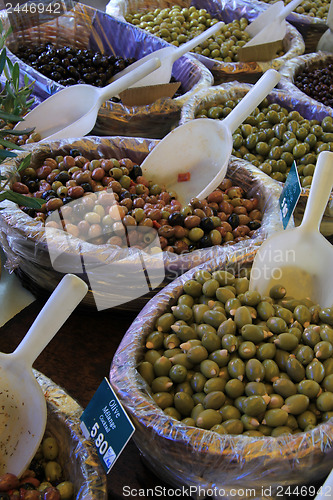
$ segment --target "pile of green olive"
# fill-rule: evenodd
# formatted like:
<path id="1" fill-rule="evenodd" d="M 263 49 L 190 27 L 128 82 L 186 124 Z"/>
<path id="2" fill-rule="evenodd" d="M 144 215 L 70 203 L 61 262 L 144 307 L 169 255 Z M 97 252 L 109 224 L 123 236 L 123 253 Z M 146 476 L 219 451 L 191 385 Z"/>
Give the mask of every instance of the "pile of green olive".
<path id="1" fill-rule="evenodd" d="M 134 13 L 130 13 L 125 16 L 126 21 L 143 29 L 157 36 L 174 45 L 179 46 L 201 33 L 220 20 L 212 18 L 206 9 L 198 9 L 193 6 L 185 8 L 176 5 L 170 8 L 161 9 L 159 8 L 149 11 Z M 224 25 L 220 31 L 192 50 L 194 52 L 218 61 L 231 62 L 238 62 L 238 50 L 248 42 L 250 38 L 248 34 L 245 30 L 249 21 L 245 18 L 241 18 Z"/>
<path id="2" fill-rule="evenodd" d="M 309 120 L 303 117 L 299 112 L 294 110 L 290 111 L 277 103 L 270 103 L 265 98 L 262 102 L 233 134 L 233 149 L 232 154 L 248 161 L 276 180 L 284 182 L 288 174 L 293 161 L 295 160 L 300 178 L 302 187 L 307 187 L 311 185 L 317 157 L 321 151 L 333 151 L 333 121 L 331 116 L 326 116 L 320 121 L 315 119 Z M 218 104 L 199 107 L 195 114 L 195 118 L 207 117 L 217 119 L 222 119 L 227 116 L 241 99 L 223 98 Z"/>
<path id="3" fill-rule="evenodd" d="M 211 272 L 199 270 L 185 283 L 176 305 L 157 318 L 153 331 L 146 337 L 144 358 L 138 365 L 138 371 L 149 385 L 154 401 L 167 415 L 187 425 L 194 426 L 222 434 L 243 434 L 249 436 L 279 436 L 283 434 L 293 434 L 309 430 L 333 417 L 333 307 L 324 309 L 307 299 L 296 300 L 287 296 L 285 288 L 279 285 L 272 287 L 268 296 L 262 297 L 255 291 L 249 291 L 249 280 L 247 276 L 235 277 L 232 273 L 222 270 Z"/>
<path id="4" fill-rule="evenodd" d="M 323 0 L 305 0 L 298 5 L 294 11 L 296 13 L 306 15 L 313 17 L 318 17 L 326 21 L 330 3 L 331 2 Z M 264 2 L 269 3 L 275 3 L 276 0 L 263 0 Z M 285 5 L 289 4 L 291 0 L 284 0 Z"/>

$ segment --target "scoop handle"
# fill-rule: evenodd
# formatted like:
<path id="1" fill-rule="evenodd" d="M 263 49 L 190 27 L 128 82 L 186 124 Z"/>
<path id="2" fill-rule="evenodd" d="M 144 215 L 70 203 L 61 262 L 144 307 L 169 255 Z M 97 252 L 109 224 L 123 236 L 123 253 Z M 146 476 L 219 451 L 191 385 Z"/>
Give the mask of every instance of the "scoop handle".
<path id="1" fill-rule="evenodd" d="M 331 31 L 332 29 L 333 31 L 333 3 L 331 0 L 327 17 L 327 21 L 326 23 Z"/>
<path id="2" fill-rule="evenodd" d="M 282 9 L 278 15 L 276 20 L 280 22 L 286 18 L 303 0 L 292 0 L 291 2 Z"/>
<path id="3" fill-rule="evenodd" d="M 112 82 L 108 85 L 100 89 L 99 100 L 101 104 L 111 97 L 117 95 L 121 92 L 125 90 L 161 66 L 161 62 L 158 57 L 154 57 L 143 63 L 136 68 L 130 71 L 118 79 Z"/>
<path id="4" fill-rule="evenodd" d="M 242 99 L 238 105 L 223 119 L 223 124 L 228 127 L 232 134 L 248 116 L 260 103 L 275 86 L 279 82 L 281 75 L 275 70 L 269 68 L 251 89 Z"/>
<path id="5" fill-rule="evenodd" d="M 324 151 L 319 154 L 314 173 L 309 196 L 300 228 L 304 231 L 311 231 L 315 228 L 319 229 L 320 223 L 328 201 L 333 185 L 333 152 Z"/>
<path id="6" fill-rule="evenodd" d="M 172 56 L 172 60 L 173 62 L 192 49 L 213 35 L 220 30 L 225 23 L 223 22 L 218 22 L 203 32 L 174 50 Z"/>
<path id="7" fill-rule="evenodd" d="M 66 274 L 51 295 L 27 333 L 12 355 L 13 360 L 18 359 L 30 368 L 35 360 L 55 335 L 79 303 L 87 293 L 88 287 L 84 281 L 72 274 Z"/>

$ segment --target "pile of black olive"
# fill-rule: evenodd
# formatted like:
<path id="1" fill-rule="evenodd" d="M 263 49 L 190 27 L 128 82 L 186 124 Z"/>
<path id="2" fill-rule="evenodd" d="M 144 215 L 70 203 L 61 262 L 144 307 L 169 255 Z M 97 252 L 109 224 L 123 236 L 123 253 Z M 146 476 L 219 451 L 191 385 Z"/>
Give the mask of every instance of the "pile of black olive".
<path id="1" fill-rule="evenodd" d="M 316 67 L 310 68 L 312 67 L 305 68 L 298 73 L 295 78 L 295 85 L 303 92 L 314 99 L 328 106 L 333 107 L 333 98 L 332 94 L 333 86 L 333 64 L 326 62 L 324 66 Z"/>
<path id="2" fill-rule="evenodd" d="M 112 76 L 121 71 L 136 60 L 132 58 L 126 59 L 110 55 L 103 54 L 87 49 L 80 49 L 67 46 L 57 48 L 51 43 L 45 43 L 47 44 L 30 46 L 23 45 L 17 48 L 14 54 L 27 64 L 31 66 L 47 77 L 62 85 L 67 86 L 83 83 L 101 87 L 105 86 L 112 77 Z"/>

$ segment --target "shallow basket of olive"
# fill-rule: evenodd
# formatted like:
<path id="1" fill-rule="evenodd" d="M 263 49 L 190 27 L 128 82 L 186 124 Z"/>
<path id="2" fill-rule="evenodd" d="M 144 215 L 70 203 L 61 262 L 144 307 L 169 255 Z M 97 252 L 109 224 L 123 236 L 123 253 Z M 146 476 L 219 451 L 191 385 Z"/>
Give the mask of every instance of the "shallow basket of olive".
<path id="1" fill-rule="evenodd" d="M 14 33 L 8 37 L 6 44 L 8 55 L 13 63 L 18 62 L 22 83 L 25 76 L 33 85 L 33 95 L 41 102 L 66 86 L 78 83 L 89 83 L 100 87 L 106 85 L 112 76 L 134 61 L 139 59 L 151 52 L 167 46 L 166 42 L 126 23 L 120 21 L 96 9 L 76 2 L 72 10 L 65 11 L 59 16 L 48 19 L 46 13 L 31 21 L 29 13 L 22 17 L 14 11 L 11 15 L 11 23 L 14 28 Z M 162 97 L 147 105 L 126 106 L 116 97 L 107 101 L 100 108 L 94 130 L 95 135 L 120 135 L 157 138 L 163 138 L 179 121 L 181 107 L 193 93 L 213 83 L 213 76 L 205 66 L 193 57 L 183 56 L 173 64 L 172 80 L 180 82 L 180 87 L 174 97 Z"/>
<path id="2" fill-rule="evenodd" d="M 216 259 L 189 271 L 175 280 L 151 300 L 139 314 L 123 338 L 113 358 L 110 370 L 110 381 L 134 423 L 136 428 L 133 439 L 153 471 L 165 481 L 178 487 L 184 486 L 198 493 L 199 486 L 215 498 L 233 497 L 242 500 L 246 498 L 263 498 L 263 491 L 270 491 L 268 498 L 278 498 L 280 487 L 321 480 L 331 470 L 333 428 L 331 419 L 313 428 L 293 434 L 285 428 L 278 434 L 269 435 L 268 429 L 272 421 L 260 426 L 260 432 L 249 431 L 243 436 L 247 419 L 241 420 L 241 412 L 233 404 L 237 395 L 233 385 L 242 386 L 241 376 L 234 372 L 228 377 L 226 360 L 235 358 L 230 335 L 226 334 L 224 352 L 212 351 L 205 366 L 198 363 L 194 366 L 189 362 L 186 381 L 177 385 L 168 384 L 164 392 L 157 393 L 158 384 L 169 377 L 156 375 L 169 363 L 176 372 L 179 368 L 177 361 L 184 366 L 190 343 L 197 340 L 185 340 L 183 335 L 193 339 L 192 333 L 196 331 L 203 345 L 204 338 L 199 331 L 199 327 L 205 327 L 206 337 L 214 338 L 212 324 L 216 320 L 224 322 L 221 306 L 214 320 L 208 303 L 215 303 L 216 296 L 207 289 L 219 278 L 221 287 L 232 282 L 229 273 L 242 276 L 245 269 L 248 273 L 250 264 L 244 259 L 230 261 Z M 210 392 L 209 383 L 223 382 L 224 378 L 224 393 L 225 406 L 216 411 L 208 410 L 216 415 L 220 412 L 220 419 L 208 422 L 208 415 L 202 413 L 205 402 L 195 415 L 194 398 L 191 406 L 184 403 L 196 395 L 196 401 L 202 400 Z M 192 299 L 198 308 L 191 319 L 180 314 L 193 308 L 188 301 Z M 176 334 L 183 342 L 180 349 L 174 347 Z M 221 269 L 223 273 L 210 279 L 206 272 L 212 273 Z M 175 355 L 168 360 L 172 337 Z M 162 332 L 162 349 L 154 343 Z M 214 359 L 218 364 L 218 370 L 207 365 Z M 144 361 L 155 373 L 143 369 Z M 200 365 L 201 378 L 191 379 L 197 375 Z M 199 394 L 201 382 L 205 384 L 203 391 Z M 209 316 L 198 317 L 205 310 Z M 198 271 L 204 273 L 196 280 Z M 225 383 L 231 382 L 228 392 Z M 224 270 L 229 276 L 225 282 Z M 227 301 L 224 310 L 229 311 Z M 262 343 L 274 348 L 271 343 Z M 292 414 L 290 421 L 296 422 Z M 204 294 L 207 301 L 201 300 Z"/>
<path id="3" fill-rule="evenodd" d="M 97 454 L 96 450 L 92 441 L 86 439 L 83 435 L 80 428 L 80 417 L 83 410 L 81 406 L 67 394 L 64 390 L 43 374 L 34 369 L 33 371 L 45 395 L 47 404 L 47 422 L 44 437 L 52 437 L 56 439 L 59 449 L 59 453 L 56 460 L 60 465 L 62 469 L 62 477 L 73 484 L 74 488 L 74 492 L 73 499 L 80 500 L 90 498 L 96 500 L 107 500 L 107 495 L 106 476 Z"/>
<path id="4" fill-rule="evenodd" d="M 228 167 L 227 176 L 234 186 L 238 186 L 250 200 L 256 198 L 257 208 L 254 215 L 260 219 L 253 228 L 252 238 L 247 234 L 237 239 L 230 233 L 231 238 L 212 246 L 197 247 L 186 253 L 178 253 L 169 246 L 162 251 L 164 271 L 154 290 L 140 286 L 137 299 L 129 301 L 125 292 L 126 277 L 130 271 L 131 283 L 133 287 L 137 279 L 141 285 L 142 263 L 138 268 L 137 255 L 133 253 L 128 242 L 121 246 L 114 242 L 94 244 L 89 237 L 85 242 L 76 234 L 54 229 L 47 233 L 43 221 L 22 211 L 17 205 L 11 202 L 3 202 L 5 207 L 0 212 L 0 239 L 8 260 L 7 264 L 23 278 L 25 284 L 36 295 L 42 290 L 49 292 L 55 288 L 65 272 L 74 272 L 87 281 L 87 275 L 82 266 L 82 258 L 88 268 L 96 270 L 90 276 L 105 295 L 106 304 L 115 300 L 124 304 L 123 308 L 140 310 L 151 297 L 167 283 L 186 271 L 218 255 L 227 255 L 236 253 L 251 254 L 269 235 L 282 228 L 278 210 L 278 201 L 281 190 L 279 184 L 246 162 L 233 158 Z M 139 165 L 158 141 L 146 139 L 120 137 L 102 138 L 90 136 L 80 139 L 71 139 L 30 145 L 14 159 L 7 162 L 7 172 L 15 171 L 15 165 L 28 151 L 32 153 L 31 166 L 35 171 L 41 166 L 46 158 L 52 158 L 74 154 L 82 155 L 89 161 L 101 158 L 129 158 Z M 106 265 L 116 262 L 120 280 L 117 285 L 111 287 L 106 274 Z M 95 307 L 94 295 L 89 291 L 82 304 Z M 62 263 L 55 264 L 55 259 L 50 257 L 49 249 L 52 249 L 52 256 L 62 256 Z"/>
<path id="5" fill-rule="evenodd" d="M 300 178 L 302 189 L 300 198 L 295 214 L 298 219 L 303 213 L 318 155 L 320 151 L 333 149 L 333 109 L 309 98 L 296 89 L 291 91 L 285 88 L 273 90 L 233 134 L 234 141 L 232 154 L 249 162 L 283 185 L 287 177 L 291 164 L 295 160 Z M 180 124 L 199 117 L 208 117 L 218 119 L 222 119 L 251 87 L 250 85 L 232 82 L 202 90 L 185 105 L 182 110 Z M 329 235 L 333 233 L 332 213 L 332 197 L 325 211 L 321 230 L 324 235 Z"/>
<path id="6" fill-rule="evenodd" d="M 326 23 L 330 2 L 323 0 L 305 0 L 286 18 L 301 34 L 305 43 L 305 53 L 315 52 L 318 43 L 322 35 L 327 29 L 327 25 Z M 241 3 L 246 10 L 246 12 L 251 12 L 254 5 L 260 3 L 262 6 L 263 2 L 270 5 L 274 1 L 266 0 L 262 0 L 258 2 L 257 0 L 242 0 Z M 290 2 L 285 2 L 286 4 Z"/>
<path id="7" fill-rule="evenodd" d="M 118 0 L 107 5 L 107 12 L 114 16 L 135 24 L 144 29 L 149 31 L 171 43 L 183 43 L 188 38 L 193 38 L 198 25 L 209 27 L 212 19 L 225 22 L 222 34 L 219 33 L 193 50 L 196 58 L 204 64 L 214 75 L 215 84 L 235 80 L 254 83 L 263 72 L 270 68 L 278 69 L 289 59 L 303 53 L 305 48 L 302 36 L 293 26 L 287 23 L 287 31 L 283 41 L 283 46 L 274 59 L 267 61 L 239 62 L 238 49 L 250 39 L 245 31 L 251 17 L 255 18 L 260 11 L 260 3 L 250 6 L 248 18 L 243 4 L 236 2 L 209 0 L 203 3 L 199 0 L 174 2 L 153 0 L 149 2 L 140 2 L 136 0 Z"/>

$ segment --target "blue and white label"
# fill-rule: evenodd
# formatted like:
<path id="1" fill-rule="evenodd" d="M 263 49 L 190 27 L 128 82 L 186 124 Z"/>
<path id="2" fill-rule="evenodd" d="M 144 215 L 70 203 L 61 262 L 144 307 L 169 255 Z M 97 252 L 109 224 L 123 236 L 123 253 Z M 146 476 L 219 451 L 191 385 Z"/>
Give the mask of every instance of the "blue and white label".
<path id="1" fill-rule="evenodd" d="M 133 434 L 135 429 L 107 379 L 105 377 L 96 392 L 81 416 L 81 428 L 83 433 L 87 439 L 91 438 L 94 442 L 98 454 L 103 466 L 107 473 L 111 470 L 111 468 Z"/>
<path id="2" fill-rule="evenodd" d="M 301 192 L 301 186 L 299 177 L 295 161 L 292 164 L 279 199 L 283 227 L 285 230 L 298 202 Z"/>

